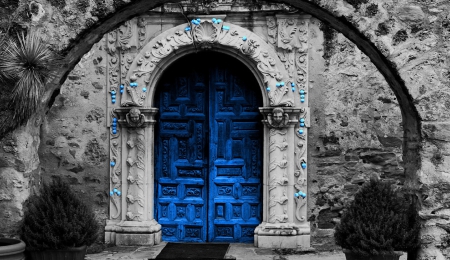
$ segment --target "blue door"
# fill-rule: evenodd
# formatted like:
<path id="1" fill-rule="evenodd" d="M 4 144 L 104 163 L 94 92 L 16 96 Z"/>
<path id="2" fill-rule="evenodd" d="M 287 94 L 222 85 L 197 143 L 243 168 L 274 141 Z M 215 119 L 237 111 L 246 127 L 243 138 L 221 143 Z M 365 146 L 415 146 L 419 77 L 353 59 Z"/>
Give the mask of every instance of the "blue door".
<path id="1" fill-rule="evenodd" d="M 262 166 L 262 129 L 261 118 L 258 107 L 262 106 L 258 85 L 252 74 L 246 67 L 229 56 L 208 52 L 184 56 L 164 72 L 155 97 L 155 106 L 160 109 L 158 122 L 155 128 L 155 217 L 162 226 L 163 241 L 182 242 L 253 242 L 253 230 L 261 222 L 262 204 L 262 188 L 261 184 Z"/>

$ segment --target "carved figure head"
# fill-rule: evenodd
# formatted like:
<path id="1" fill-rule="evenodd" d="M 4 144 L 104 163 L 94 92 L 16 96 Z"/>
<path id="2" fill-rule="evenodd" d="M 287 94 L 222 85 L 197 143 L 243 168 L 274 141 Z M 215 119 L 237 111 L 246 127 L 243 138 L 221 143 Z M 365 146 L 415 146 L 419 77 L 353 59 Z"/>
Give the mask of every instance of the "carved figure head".
<path id="1" fill-rule="evenodd" d="M 132 108 L 129 113 L 130 113 L 130 118 L 131 122 L 137 123 L 138 121 L 139 123 L 140 118 L 140 114 L 141 114 L 140 110 L 136 108 Z"/>
<path id="2" fill-rule="evenodd" d="M 276 125 L 282 124 L 281 123 L 283 120 L 283 114 L 284 112 L 282 108 L 274 108 L 272 112 L 273 116 L 273 120 Z"/>

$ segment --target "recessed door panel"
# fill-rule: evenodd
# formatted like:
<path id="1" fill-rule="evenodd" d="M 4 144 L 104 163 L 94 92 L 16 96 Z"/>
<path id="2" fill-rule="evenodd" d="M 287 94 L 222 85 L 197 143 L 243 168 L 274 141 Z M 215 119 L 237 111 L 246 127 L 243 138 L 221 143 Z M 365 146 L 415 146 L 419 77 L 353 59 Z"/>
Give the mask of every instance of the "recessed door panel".
<path id="1" fill-rule="evenodd" d="M 155 217 L 162 226 L 163 240 L 177 242 L 204 242 L 208 241 L 219 242 L 253 242 L 253 231 L 261 221 L 261 211 L 262 130 L 261 117 L 257 108 L 262 105 L 256 82 L 247 68 L 228 56 L 209 53 L 192 55 L 182 58 L 165 72 L 155 96 L 155 104 L 160 110 L 155 139 Z M 211 60 L 219 60 L 222 62 L 210 65 Z M 198 65 L 194 66 L 189 63 L 194 59 Z"/>

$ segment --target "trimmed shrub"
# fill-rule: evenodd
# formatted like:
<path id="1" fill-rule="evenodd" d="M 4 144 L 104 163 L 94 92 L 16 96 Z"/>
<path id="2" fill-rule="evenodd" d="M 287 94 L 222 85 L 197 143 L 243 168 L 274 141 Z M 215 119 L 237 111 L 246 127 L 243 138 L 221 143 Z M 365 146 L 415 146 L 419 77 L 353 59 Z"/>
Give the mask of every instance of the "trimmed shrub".
<path id="1" fill-rule="evenodd" d="M 417 247 L 419 243 L 418 237 L 420 226 L 419 217 L 416 209 L 414 203 L 410 200 L 402 198 L 397 192 L 393 190 L 390 184 L 375 180 L 371 180 L 370 182 L 363 186 L 361 190 L 355 194 L 355 199 L 351 203 L 344 214 L 339 225 L 337 225 L 335 234 L 336 244 L 344 248 L 363 255 L 374 255 L 389 254 L 395 251 L 408 251 Z"/>
<path id="2" fill-rule="evenodd" d="M 99 227 L 92 210 L 88 207 L 77 197 L 68 184 L 56 178 L 50 185 L 44 183 L 39 195 L 32 195 L 28 200 L 28 208 L 25 212 L 21 233 L 21 239 L 27 244 L 27 250 L 41 251 L 51 249 L 65 249 L 71 247 L 77 247 L 94 243 L 98 236 L 98 231 Z"/>

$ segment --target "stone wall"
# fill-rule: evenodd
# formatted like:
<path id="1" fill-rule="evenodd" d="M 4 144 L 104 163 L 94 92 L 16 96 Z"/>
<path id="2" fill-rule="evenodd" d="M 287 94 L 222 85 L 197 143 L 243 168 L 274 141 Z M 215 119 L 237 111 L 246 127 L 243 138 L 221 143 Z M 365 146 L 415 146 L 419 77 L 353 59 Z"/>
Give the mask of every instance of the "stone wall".
<path id="1" fill-rule="evenodd" d="M 423 229 L 422 242 L 425 245 L 420 256 L 433 256 L 437 259 L 444 259 L 444 255 L 449 255 L 445 248 L 448 240 L 448 200 L 450 145 L 450 125 L 448 117 L 450 108 L 449 45 L 450 30 L 449 21 L 450 5 L 447 0 L 411 0 L 385 1 L 316 0 L 312 1 L 342 20 L 348 21 L 356 28 L 355 33 L 360 33 L 380 50 L 394 72 L 398 73 L 404 87 L 402 91 L 414 102 L 415 106 L 410 108 L 419 112 L 420 126 L 422 142 L 406 148 L 420 151 L 420 162 L 413 162 L 416 168 L 409 172 L 410 178 L 405 179 L 417 190 L 422 206 L 421 213 L 427 227 Z M 370 159 L 376 167 L 386 167 L 378 163 L 385 155 L 392 165 L 402 161 L 396 144 L 402 135 L 392 130 L 386 132 L 389 127 L 394 129 L 399 127 L 388 123 L 379 129 L 377 124 L 384 119 L 382 115 L 396 117 L 392 113 L 379 107 L 395 106 L 395 101 L 390 93 L 383 97 L 380 93 L 376 93 L 374 110 L 356 110 L 357 116 L 340 113 L 336 110 L 350 112 L 348 108 L 341 108 L 342 104 L 347 103 L 343 94 L 331 97 L 338 101 L 332 106 L 323 103 L 323 116 L 317 121 L 325 127 L 310 136 L 311 162 L 315 161 L 318 166 L 320 160 L 349 159 L 344 163 L 351 165 L 352 160 L 359 167 Z M 85 52 L 81 46 L 87 46 L 92 40 L 88 27 L 95 28 L 100 24 L 107 26 L 115 23 L 107 19 L 123 8 L 125 14 L 132 15 L 131 9 L 136 10 L 166 2 L 162 0 L 152 1 L 133 1 L 129 7 L 126 0 L 88 1 L 55 0 L 30 2 L 22 0 L 18 6 L 29 6 L 32 23 L 44 34 L 50 36 L 54 48 L 68 53 L 68 63 L 78 63 L 77 56 Z M 335 38 L 326 34 L 330 44 L 324 44 L 325 57 L 338 60 L 340 48 L 333 42 Z M 349 129 L 353 127 L 349 115 L 368 128 L 364 133 L 360 128 L 356 129 L 364 142 L 352 141 Z M 379 145 L 385 149 L 376 151 L 382 155 L 372 157 L 362 150 L 357 150 L 358 143 L 365 143 L 372 147 Z M 320 171 L 312 169 L 312 173 L 318 176 L 310 179 L 317 188 L 315 192 L 322 194 L 320 190 L 325 182 Z M 341 140 L 337 144 L 338 136 L 356 146 L 342 146 Z M 290 4 L 297 6 L 308 1 L 286 0 Z M 333 214 L 327 214 L 331 216 L 325 223 L 324 230 L 331 226 Z M 58 83 L 47 92 L 47 102 L 58 85 Z M 329 152 L 328 157 L 320 157 L 324 151 L 341 151 L 333 155 Z M 25 27 L 31 23 L 25 19 L 18 18 Z M 391 170 L 385 177 L 389 178 L 399 172 Z M 331 73 L 337 73 L 345 68 L 337 66 Z M 361 98 L 371 92 L 361 91 Z M 340 77 L 356 78 L 343 73 Z M 317 217 L 318 212 L 313 212 L 310 218 Z M 324 195 L 331 192 L 324 187 Z M 320 234 L 327 236 L 327 232 L 320 230 Z M 337 167 L 326 163 L 326 167 Z M 371 81 L 361 80 L 361 84 Z M 348 94 L 353 97 L 355 92 Z M 373 135 L 377 140 L 370 139 Z M 313 199 L 309 204 L 315 204 Z"/>
<path id="2" fill-rule="evenodd" d="M 316 248 L 325 250 L 334 248 L 333 237 L 333 229 L 340 216 L 343 207 L 359 187 L 373 172 L 400 185 L 404 182 L 404 176 L 401 161 L 402 128 L 400 124 L 401 118 L 400 112 L 394 96 L 382 76 L 359 49 L 340 34 L 333 32 L 333 36 L 325 43 L 323 33 L 323 26 L 319 20 L 313 19 L 310 24 L 310 101 L 312 125 L 309 133 L 309 190 L 309 218 L 314 232 L 311 244 Z M 107 73 L 112 73 L 106 64 L 111 58 L 105 50 L 107 37 L 103 38 L 82 59 L 68 77 L 47 116 L 42 128 L 42 144 L 39 151 L 40 155 L 43 179 L 48 180 L 55 176 L 62 176 L 95 208 L 100 222 L 106 219 L 108 210 L 109 172 L 108 161 L 109 155 L 106 123 L 106 99 L 108 82 Z M 263 38 L 269 40 L 265 27 L 265 15 L 252 16 L 253 22 L 244 14 L 235 14 L 229 17 L 242 26 L 251 28 Z M 166 21 L 161 21 L 161 16 L 155 13 L 150 20 L 151 28 L 146 35 L 151 35 L 146 42 L 160 33 L 160 28 L 170 28 L 185 21 L 178 14 L 166 15 Z"/>

